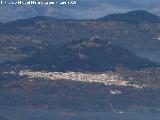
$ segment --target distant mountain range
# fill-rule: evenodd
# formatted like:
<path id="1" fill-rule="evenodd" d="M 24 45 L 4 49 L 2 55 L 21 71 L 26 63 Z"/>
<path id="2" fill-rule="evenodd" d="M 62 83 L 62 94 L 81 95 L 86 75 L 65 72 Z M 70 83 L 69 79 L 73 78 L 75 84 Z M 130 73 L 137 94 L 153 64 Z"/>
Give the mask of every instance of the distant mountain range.
<path id="1" fill-rule="evenodd" d="M 4 65 L 4 64 L 17 64 L 31 66 L 34 68 L 43 69 L 61 70 L 59 71 L 67 70 L 77 70 L 100 71 L 111 70 L 115 69 L 117 65 L 122 65 L 131 69 L 135 69 L 147 67 L 151 67 L 160 66 L 155 63 L 160 63 L 160 45 L 159 36 L 160 20 L 158 16 L 152 14 L 141 10 L 121 14 L 117 14 L 111 15 L 101 18 L 97 20 L 61 20 L 53 18 L 41 16 L 27 19 L 21 19 L 16 21 L 3 24 L 0 24 L 0 44 L 2 49 L 0 53 L 0 63 Z"/>
<path id="2" fill-rule="evenodd" d="M 87 0 L 80 0 L 82 1 L 77 1 L 77 5 L 52 5 L 54 6 L 46 5 L 20 5 L 16 6 L 12 5 L 1 5 L 0 8 L 1 12 L 0 13 L 0 21 L 5 22 L 16 20 L 22 18 L 28 18 L 36 16 L 47 16 L 59 18 L 64 19 L 96 19 L 109 14 L 118 13 L 122 13 L 135 10 L 146 10 L 154 14 L 159 15 L 159 7 L 156 7 L 160 5 L 160 4 L 159 0 L 113 0 L 91 0 L 85 1 Z M 6 0 L 4 1 L 8 2 L 11 0 Z M 27 0 L 22 0 L 23 2 Z M 13 0 L 14 2 L 17 0 Z"/>
<path id="3" fill-rule="evenodd" d="M 147 22 L 156 23 L 160 23 L 160 17 L 159 17 L 148 12 L 143 10 L 135 10 L 137 11 L 132 11 L 127 13 L 117 14 L 109 15 L 99 19 L 100 20 L 116 21 L 127 22 L 137 23 L 142 22 Z"/>

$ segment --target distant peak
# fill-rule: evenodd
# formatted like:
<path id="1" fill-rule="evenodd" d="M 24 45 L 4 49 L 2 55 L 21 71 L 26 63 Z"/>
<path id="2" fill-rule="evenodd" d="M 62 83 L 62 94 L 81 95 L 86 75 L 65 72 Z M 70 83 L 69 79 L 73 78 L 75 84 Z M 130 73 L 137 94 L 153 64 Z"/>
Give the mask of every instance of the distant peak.
<path id="1" fill-rule="evenodd" d="M 136 11 L 131 11 L 126 13 L 132 13 L 145 14 L 152 14 L 145 10 L 134 10 Z"/>
<path id="2" fill-rule="evenodd" d="M 51 17 L 45 16 L 35 16 L 37 17 L 33 17 L 30 19 L 41 20 L 52 19 L 56 19 Z"/>
<path id="3" fill-rule="evenodd" d="M 139 17 L 140 16 L 145 16 L 148 17 L 146 16 L 153 17 L 154 16 L 159 17 L 155 15 L 150 13 L 150 12 L 143 10 L 134 10 L 136 11 L 131 11 L 124 14 L 133 15 L 135 15 Z"/>
<path id="4" fill-rule="evenodd" d="M 149 11 L 141 10 L 134 10 L 136 11 L 132 11 L 125 13 L 115 14 L 109 15 L 99 19 L 100 20 L 110 21 L 114 21 L 129 22 L 135 23 L 144 22 L 158 23 L 160 22 L 160 18 L 157 16 L 148 12 Z"/>

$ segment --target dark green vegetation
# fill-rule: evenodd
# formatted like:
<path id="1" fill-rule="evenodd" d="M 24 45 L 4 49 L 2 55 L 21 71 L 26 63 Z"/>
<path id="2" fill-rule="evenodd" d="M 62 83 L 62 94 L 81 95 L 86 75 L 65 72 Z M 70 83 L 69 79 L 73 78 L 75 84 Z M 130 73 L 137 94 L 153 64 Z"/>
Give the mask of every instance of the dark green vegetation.
<path id="1" fill-rule="evenodd" d="M 22 63 L 18 61 L 18 63 L 21 63 L 22 65 L 31 66 L 33 70 L 34 69 L 38 69 L 42 70 L 47 69 L 45 70 L 60 71 L 86 71 L 101 72 L 109 70 L 115 70 L 115 68 L 119 65 L 121 65 L 127 68 L 133 69 L 137 69 L 149 67 L 155 67 L 160 65 L 145 59 L 139 57 L 129 52 L 129 51 L 111 44 L 110 44 L 108 40 L 100 38 L 91 38 L 85 40 L 68 43 L 52 47 L 48 47 L 44 50 L 40 50 L 35 54 L 33 56 L 22 61 Z"/>
<path id="2" fill-rule="evenodd" d="M 144 112 L 148 111 L 153 112 L 159 111 L 160 104 L 158 100 L 160 95 L 159 89 L 136 89 L 129 87 L 123 88 L 125 87 L 110 86 L 106 86 L 102 84 L 91 84 L 83 82 L 75 82 L 63 80 L 59 81 L 52 81 L 36 79 L 32 81 L 28 80 L 9 82 L 8 84 L 4 84 L 0 89 L 1 101 L 0 99 L 1 106 L 14 107 L 14 106 L 21 107 L 29 107 L 42 108 L 50 110 L 74 111 L 102 112 L 116 112 L 120 111 L 127 112 L 134 112 L 139 111 Z M 110 90 L 118 90 L 123 93 L 119 95 L 114 95 L 110 94 Z"/>
<path id="3" fill-rule="evenodd" d="M 123 14 L 119 14 L 109 15 L 105 17 L 99 19 L 99 20 L 110 21 L 118 21 L 131 23 L 136 24 L 142 22 L 158 23 L 160 23 L 160 18 L 158 16 L 154 15 L 142 10 L 136 10 L 138 11 L 133 11 Z"/>

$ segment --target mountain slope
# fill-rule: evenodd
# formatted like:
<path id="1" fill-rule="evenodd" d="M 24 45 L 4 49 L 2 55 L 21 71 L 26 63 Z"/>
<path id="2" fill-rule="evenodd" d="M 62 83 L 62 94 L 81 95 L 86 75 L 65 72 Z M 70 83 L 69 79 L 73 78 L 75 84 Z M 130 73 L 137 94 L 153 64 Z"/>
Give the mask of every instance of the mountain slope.
<path id="1" fill-rule="evenodd" d="M 36 54 L 29 58 L 22 61 L 22 65 L 33 66 L 33 68 L 38 69 L 50 69 L 56 71 L 98 71 L 115 70 L 115 69 L 118 65 L 122 65 L 125 67 L 132 69 L 136 69 L 148 67 L 155 67 L 159 65 L 142 58 L 138 57 L 127 50 L 121 48 L 113 45 L 108 42 L 107 40 L 100 38 L 91 38 L 86 40 L 76 42 L 72 42 L 70 43 L 48 48 L 44 50 L 37 52 Z"/>
<path id="2" fill-rule="evenodd" d="M 22 43 L 28 44 L 27 41 L 30 41 L 29 45 L 27 45 L 30 49 L 27 50 L 31 52 L 36 50 L 33 48 L 35 40 L 38 42 L 40 47 L 37 49 L 46 47 L 49 45 L 53 46 L 63 44 L 69 43 L 73 41 L 77 41 L 86 39 L 96 35 L 106 39 L 114 45 L 128 50 L 140 57 L 141 57 L 160 63 L 160 43 L 159 39 L 160 33 L 160 23 L 142 21 L 138 23 L 135 21 L 133 25 L 131 22 L 122 21 L 106 20 L 60 20 L 53 18 L 41 16 L 27 19 L 23 19 L 8 23 L 0 25 L 0 38 L 1 46 L 3 50 L 0 54 L 0 63 L 3 63 L 5 57 L 6 58 L 12 60 L 16 59 L 14 55 L 17 51 L 20 52 L 25 53 L 26 48 L 22 48 L 26 46 Z M 152 19 L 149 21 L 155 21 L 153 15 L 147 12 L 143 11 L 139 11 L 144 17 Z M 132 11 L 134 12 L 124 14 L 122 15 L 132 16 L 131 14 L 139 12 L 137 11 Z M 21 54 L 17 57 L 23 58 L 24 54 Z M 26 56 L 28 57 L 32 54 L 28 54 Z M 13 50 L 13 48 L 16 49 L 17 50 Z M 32 46 L 32 50 L 31 51 L 31 46 Z M 12 56 L 12 52 L 14 52 L 13 54 Z M 5 41 L 5 45 L 4 42 L 2 42 Z M 117 15 L 112 15 L 115 16 Z"/>
<path id="3" fill-rule="evenodd" d="M 143 10 L 139 10 L 135 11 L 132 11 L 127 13 L 117 14 L 109 15 L 99 19 L 100 20 L 115 21 L 130 22 L 134 22 L 132 23 L 137 22 L 135 23 L 144 22 L 158 23 L 160 22 L 160 18 L 159 17 L 148 12 Z"/>

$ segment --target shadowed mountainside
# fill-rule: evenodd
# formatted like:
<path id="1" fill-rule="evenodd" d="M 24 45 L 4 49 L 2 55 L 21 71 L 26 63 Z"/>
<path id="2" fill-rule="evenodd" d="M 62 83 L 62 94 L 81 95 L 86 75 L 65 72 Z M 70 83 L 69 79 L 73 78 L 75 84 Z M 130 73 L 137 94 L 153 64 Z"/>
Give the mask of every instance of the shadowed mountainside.
<path id="1" fill-rule="evenodd" d="M 56 71 L 93 71 L 97 72 L 111 70 L 115 70 L 118 65 L 121 65 L 127 68 L 133 69 L 137 69 L 151 67 L 155 67 L 159 65 L 155 63 L 145 59 L 139 57 L 129 52 L 129 51 L 111 44 L 108 40 L 100 38 L 96 38 L 92 38 L 80 41 L 73 42 L 66 44 L 61 45 L 52 47 L 53 46 L 46 48 L 48 49 L 41 50 L 39 51 L 31 57 L 22 61 L 22 64 L 22 65 L 35 67 L 35 69 L 50 69 Z M 17 64 L 21 63 L 21 62 L 17 62 Z"/>
<path id="2" fill-rule="evenodd" d="M 95 36 L 99 36 L 108 40 L 114 45 L 115 45 L 128 50 L 140 57 L 148 59 L 155 62 L 160 62 L 160 43 L 159 39 L 160 33 L 160 23 L 158 17 L 149 13 L 145 11 L 132 11 L 132 12 L 121 14 L 110 15 L 98 20 L 60 20 L 53 18 L 41 16 L 27 19 L 23 19 L 8 23 L 4 24 L 0 24 L 0 40 L 2 41 L 8 39 L 12 40 L 8 47 L 3 46 L 7 41 L 1 45 L 5 48 L 6 53 L 9 48 L 7 47 L 14 48 L 14 42 L 18 40 L 17 36 L 22 40 L 18 42 L 26 41 L 27 38 L 31 43 L 35 38 L 43 46 L 48 44 L 53 46 L 59 44 L 70 43 L 68 42 L 83 40 Z M 1 54 L 0 63 L 3 59 L 5 55 L 2 52 Z M 28 46 L 34 46 L 33 44 Z M 19 48 L 17 45 L 17 51 Z M 102 20 L 106 18 L 107 20 Z"/>
<path id="3" fill-rule="evenodd" d="M 146 11 L 142 10 L 138 10 L 136 11 L 132 11 L 127 13 L 117 14 L 109 15 L 99 19 L 99 20 L 112 21 L 119 21 L 123 22 L 136 23 L 145 22 L 156 23 L 160 23 L 160 19 L 159 16 L 154 15 Z"/>

